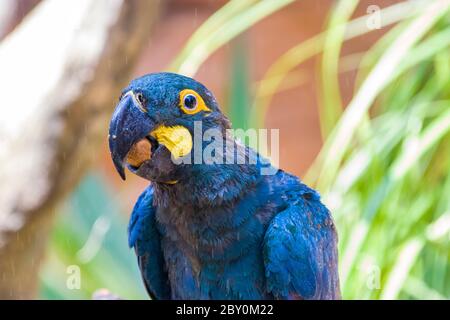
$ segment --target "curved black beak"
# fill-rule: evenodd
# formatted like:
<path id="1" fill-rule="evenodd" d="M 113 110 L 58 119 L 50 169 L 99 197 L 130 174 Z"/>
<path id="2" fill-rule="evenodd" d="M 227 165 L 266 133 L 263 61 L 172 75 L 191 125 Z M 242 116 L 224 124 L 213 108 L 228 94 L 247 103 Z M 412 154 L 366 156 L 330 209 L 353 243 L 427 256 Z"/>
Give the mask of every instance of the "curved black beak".
<path id="1" fill-rule="evenodd" d="M 125 171 L 124 169 L 126 156 L 134 144 L 149 134 L 154 126 L 151 120 L 139 104 L 132 91 L 125 94 L 118 104 L 112 116 L 109 129 L 109 145 L 111 156 L 117 171 L 123 180 L 125 180 Z"/>

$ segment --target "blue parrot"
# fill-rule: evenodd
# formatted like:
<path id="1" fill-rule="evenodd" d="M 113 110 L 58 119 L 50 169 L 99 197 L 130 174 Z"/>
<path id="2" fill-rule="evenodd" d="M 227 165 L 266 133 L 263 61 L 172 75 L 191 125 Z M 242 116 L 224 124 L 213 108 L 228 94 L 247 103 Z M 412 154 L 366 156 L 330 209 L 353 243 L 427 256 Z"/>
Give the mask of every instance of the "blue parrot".
<path id="1" fill-rule="evenodd" d="M 321 203 L 319 194 L 301 182 L 299 178 L 274 167 L 254 150 L 238 142 L 229 134 L 230 122 L 221 111 L 213 95 L 205 86 L 191 78 L 172 73 L 156 73 L 143 76 L 132 81 L 122 94 L 111 120 L 108 140 L 113 162 L 121 177 L 125 180 L 125 169 L 152 182 L 138 199 L 132 212 L 129 224 L 129 246 L 134 248 L 144 284 L 151 298 L 157 299 L 340 299 L 337 248 L 337 233 L 329 210 Z"/>

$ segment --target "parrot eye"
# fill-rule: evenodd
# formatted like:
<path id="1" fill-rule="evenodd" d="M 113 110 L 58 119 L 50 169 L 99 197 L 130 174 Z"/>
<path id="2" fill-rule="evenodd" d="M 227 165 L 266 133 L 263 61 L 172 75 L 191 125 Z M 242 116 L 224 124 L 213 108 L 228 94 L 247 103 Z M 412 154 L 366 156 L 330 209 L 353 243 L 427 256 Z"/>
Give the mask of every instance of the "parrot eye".
<path id="1" fill-rule="evenodd" d="M 184 97 L 184 107 L 189 110 L 193 110 L 196 108 L 197 104 L 197 99 L 193 94 L 189 94 Z"/>
<path id="2" fill-rule="evenodd" d="M 210 112 L 211 110 L 207 107 L 202 98 L 198 93 L 193 90 L 187 89 L 181 91 L 180 96 L 180 107 L 184 113 L 193 115 L 201 111 L 205 111 Z"/>
<path id="3" fill-rule="evenodd" d="M 141 105 L 142 106 L 144 106 L 146 101 L 145 102 L 145 98 L 144 95 L 140 92 L 139 92 L 135 94 L 136 98 Z"/>

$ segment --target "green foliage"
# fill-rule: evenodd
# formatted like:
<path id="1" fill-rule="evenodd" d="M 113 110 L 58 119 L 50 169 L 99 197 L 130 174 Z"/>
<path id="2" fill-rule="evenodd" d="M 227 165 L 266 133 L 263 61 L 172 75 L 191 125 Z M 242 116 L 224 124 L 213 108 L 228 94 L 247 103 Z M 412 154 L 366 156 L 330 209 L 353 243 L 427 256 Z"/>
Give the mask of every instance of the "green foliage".
<path id="1" fill-rule="evenodd" d="M 229 100 L 227 112 L 232 123 L 235 128 L 247 129 L 249 125 L 249 111 L 248 107 L 250 104 L 249 80 L 248 59 L 246 43 L 246 36 L 240 36 L 232 44 L 232 58 L 231 67 Z"/>
<path id="2" fill-rule="evenodd" d="M 450 74 L 447 69 L 450 59 L 448 5 L 439 7 L 438 3 L 429 3 L 419 14 L 405 21 L 384 36 L 391 41 L 383 40 L 366 54 L 365 61 L 371 61 L 362 72 L 361 83 L 354 96 L 328 138 L 322 151 L 307 177 L 309 182 L 317 185 L 335 215 L 340 236 L 340 273 L 344 298 L 385 299 L 407 298 L 432 299 L 450 297 L 449 253 L 450 215 L 450 203 L 447 198 L 450 166 Z"/>
<path id="3" fill-rule="evenodd" d="M 140 276 L 134 253 L 127 245 L 126 224 L 126 216 L 119 213 L 118 206 L 114 194 L 107 186 L 100 176 L 94 175 L 88 175 L 60 210 L 60 215 L 53 233 L 50 252 L 42 272 L 41 297 L 49 299 L 90 299 L 95 291 L 102 288 L 106 288 L 111 292 L 125 298 L 143 299 L 147 297 Z M 70 266 L 78 266 L 80 270 L 81 289 L 72 289 Z"/>
<path id="4" fill-rule="evenodd" d="M 272 13 L 280 9 L 293 2 L 295 0 L 231 0 L 205 21 L 191 37 L 188 41 L 186 45 L 168 69 L 189 76 L 193 76 L 201 65 L 212 53 L 235 37 Z"/>

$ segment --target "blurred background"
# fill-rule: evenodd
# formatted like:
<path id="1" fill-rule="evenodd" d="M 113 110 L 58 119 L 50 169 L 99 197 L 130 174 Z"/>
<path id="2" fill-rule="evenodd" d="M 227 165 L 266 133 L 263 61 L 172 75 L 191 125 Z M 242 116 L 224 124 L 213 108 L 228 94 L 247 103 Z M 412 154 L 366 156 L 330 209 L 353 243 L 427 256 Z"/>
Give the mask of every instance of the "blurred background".
<path id="1" fill-rule="evenodd" d="M 0 0 L 0 88 L 4 99 L 0 106 L 0 298 L 89 299 L 96 290 L 104 288 L 125 299 L 147 299 L 133 253 L 127 246 L 126 226 L 132 206 L 148 182 L 129 174 L 126 182 L 121 181 L 112 165 L 107 144 L 107 125 L 121 89 L 133 78 L 150 72 L 171 71 L 194 77 L 211 89 L 236 128 L 272 128 L 280 130 L 280 168 L 299 176 L 307 183 L 317 188 L 333 214 L 338 228 L 341 288 L 344 299 L 450 299 L 450 1 L 335 0 L 128 0 L 67 0 Z"/>

